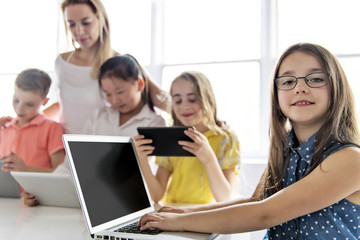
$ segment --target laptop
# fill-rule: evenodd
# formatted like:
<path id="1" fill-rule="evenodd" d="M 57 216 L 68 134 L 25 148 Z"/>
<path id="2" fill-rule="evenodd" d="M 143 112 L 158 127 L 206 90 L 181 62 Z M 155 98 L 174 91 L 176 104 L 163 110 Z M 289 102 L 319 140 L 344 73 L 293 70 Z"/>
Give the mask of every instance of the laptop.
<path id="1" fill-rule="evenodd" d="M 16 180 L 12 177 L 10 173 L 2 171 L 1 169 L 3 162 L 3 160 L 0 160 L 0 197 L 9 198 L 19 198 L 21 197 L 21 193 L 20 188 Z"/>
<path id="2" fill-rule="evenodd" d="M 164 231 L 159 233 L 146 232 L 136 233 L 130 233 L 123 229 L 117 230 L 131 224 L 136 225 L 140 218 L 147 213 L 155 212 L 155 208 L 152 201 L 140 167 L 132 138 L 120 136 L 105 136 L 83 135 L 63 134 L 63 140 L 80 202 L 87 226 L 92 237 L 96 239 L 108 239 L 112 240 L 131 239 L 151 239 L 155 240 L 159 239 L 174 240 L 197 239 L 209 240 L 216 238 L 216 234 L 209 234 L 189 232 L 168 232 Z"/>
<path id="3" fill-rule="evenodd" d="M 10 173 L 16 180 L 24 189 L 27 192 L 33 195 L 38 199 L 39 205 L 61 207 L 80 208 L 80 205 L 72 178 L 70 174 L 43 173 L 35 172 L 14 172 L 14 171 Z"/>

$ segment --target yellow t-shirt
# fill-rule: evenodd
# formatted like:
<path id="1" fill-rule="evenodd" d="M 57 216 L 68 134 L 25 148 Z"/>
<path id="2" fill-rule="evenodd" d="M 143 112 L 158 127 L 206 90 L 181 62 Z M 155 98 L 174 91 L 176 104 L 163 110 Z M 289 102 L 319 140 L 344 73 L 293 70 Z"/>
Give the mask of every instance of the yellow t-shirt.
<path id="1" fill-rule="evenodd" d="M 158 165 L 168 169 L 171 173 L 171 177 L 169 180 L 165 194 L 162 200 L 163 202 L 180 203 L 208 203 L 212 201 L 214 197 L 213 197 L 205 168 L 200 160 L 196 157 L 157 157 L 156 162 Z M 236 135 L 230 131 L 225 131 L 228 137 L 221 135 L 210 130 L 204 133 L 208 140 L 218 160 L 221 169 L 234 169 L 236 175 L 240 165 L 240 144 Z"/>

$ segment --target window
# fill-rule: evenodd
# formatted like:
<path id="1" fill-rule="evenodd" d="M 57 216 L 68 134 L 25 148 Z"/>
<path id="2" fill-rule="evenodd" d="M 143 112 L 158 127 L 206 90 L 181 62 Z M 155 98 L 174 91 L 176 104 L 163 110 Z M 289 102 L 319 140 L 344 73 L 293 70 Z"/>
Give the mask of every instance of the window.
<path id="1" fill-rule="evenodd" d="M 151 17 L 151 1 L 147 0 L 128 0 L 124 1 L 102 0 L 103 3 L 108 15 L 109 19 L 111 34 L 111 44 L 114 49 L 121 54 L 130 54 L 137 58 L 138 61 L 143 65 L 149 65 L 151 60 Z"/>
<path id="2" fill-rule="evenodd" d="M 324 46 L 336 55 L 343 66 L 353 90 L 357 104 L 357 112 L 360 113 L 360 87 L 358 66 L 360 66 L 360 33 L 355 27 L 360 20 L 360 15 L 356 12 L 360 7 L 359 0 L 320 0 L 316 1 L 304 0 L 247 0 L 242 1 L 234 0 L 130 0 L 120 1 L 102 0 L 109 15 L 113 48 L 120 53 L 129 53 L 136 57 L 147 69 L 152 78 L 167 91 L 174 78 L 184 71 L 195 70 L 204 73 L 211 81 L 217 100 L 219 118 L 224 119 L 239 136 L 243 158 L 265 158 L 268 150 L 268 120 L 270 105 L 270 76 L 277 56 L 292 44 L 299 42 L 313 42 Z M 43 0 L 14 0 L 6 2 L 6 7 L 1 7 L 0 22 L 7 23 L 0 26 L 1 32 L 5 34 L 1 39 L 0 50 L 0 100 L 2 104 L 0 116 L 13 115 L 12 105 L 13 83 L 17 73 L 26 68 L 35 67 L 47 71 L 52 75 L 55 58 L 61 52 L 70 50 L 71 46 L 66 45 L 62 15 L 59 6 L 62 0 L 53 1 Z"/>
<path id="3" fill-rule="evenodd" d="M 260 1 L 218 0 L 183 0 L 177 1 L 164 1 L 164 64 L 204 62 L 233 61 L 260 58 L 260 50 L 259 46 L 260 42 Z"/>
<path id="4" fill-rule="evenodd" d="M 1 55 L 0 60 L 0 101 L 2 102 L 0 110 L 0 116 L 9 115 L 13 115 L 12 103 L 13 87 L 14 81 L 17 73 L 27 68 L 39 68 L 48 71 L 52 70 L 57 51 L 57 34 L 58 12 L 58 5 L 57 1 L 38 0 L 29 1 L 25 0 L 14 0 L 4 3 L 0 11 L 0 30 L 2 33 L 0 48 Z"/>
<path id="5" fill-rule="evenodd" d="M 249 153 L 261 152 L 260 146 L 260 50 L 260 1 L 214 0 L 210 1 L 200 0 L 195 1 L 189 0 L 164 1 L 163 34 L 163 61 L 162 84 L 163 88 L 168 90 L 173 79 L 184 71 L 200 71 L 208 77 L 214 90 L 218 109 L 218 117 L 226 122 L 238 135 L 242 150 Z"/>
<path id="6" fill-rule="evenodd" d="M 356 0 L 351 0 L 337 1 L 333 0 L 327 1 L 326 0 L 316 1 L 306 0 L 298 1 L 278 0 L 278 31 L 279 55 L 285 49 L 291 45 L 298 42 L 310 42 L 319 44 L 331 51 L 337 57 L 343 68 L 347 76 L 353 92 L 357 106 L 358 121 L 360 121 L 360 87 L 359 78 L 360 74 L 359 70 L 360 60 L 360 32 L 355 30 L 354 26 L 360 21 L 360 17 L 358 10 L 360 7 L 360 2 Z"/>
<path id="7" fill-rule="evenodd" d="M 360 57 L 360 53 L 359 56 L 355 57 L 356 56 L 340 57 L 339 59 L 340 63 L 342 66 L 349 81 L 351 88 L 352 89 L 356 104 L 358 124 L 359 124 L 360 118 L 360 83 L 359 79 L 360 71 L 359 73 Z"/>
<path id="8" fill-rule="evenodd" d="M 360 21 L 360 17 L 358 10 L 360 7 L 360 2 L 356 0 L 346 0 L 342 1 L 330 0 L 317 0 L 319 1 L 304 0 L 298 1 L 278 0 L 278 39 L 280 54 L 284 49 L 293 44 L 299 42 L 307 42 L 316 43 L 325 47 L 331 51 L 335 55 L 353 54 L 355 53 L 360 54 L 360 32 L 352 28 Z"/>

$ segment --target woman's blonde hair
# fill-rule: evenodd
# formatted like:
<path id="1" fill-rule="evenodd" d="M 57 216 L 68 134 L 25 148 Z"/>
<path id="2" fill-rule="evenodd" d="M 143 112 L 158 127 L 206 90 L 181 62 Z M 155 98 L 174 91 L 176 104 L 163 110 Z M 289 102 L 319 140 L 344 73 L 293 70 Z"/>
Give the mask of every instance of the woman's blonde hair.
<path id="1" fill-rule="evenodd" d="M 63 12 L 65 28 L 66 30 L 66 34 L 68 34 L 69 30 L 66 23 L 65 16 L 65 10 L 68 6 L 76 4 L 87 4 L 92 10 L 99 20 L 99 29 L 100 34 L 99 38 L 97 42 L 97 48 L 95 56 L 95 60 L 92 65 L 91 72 L 90 74 L 92 78 L 97 79 L 99 75 L 99 71 L 100 67 L 108 58 L 113 57 L 115 53 L 111 47 L 110 40 L 110 31 L 109 20 L 105 9 L 103 5 L 100 0 L 64 0 L 61 5 L 62 12 Z M 76 43 L 74 39 L 72 39 L 72 44 L 76 50 L 77 48 Z"/>
<path id="2" fill-rule="evenodd" d="M 273 78 L 278 77 L 279 69 L 284 59 L 291 54 L 295 52 L 301 52 L 315 57 L 321 65 L 324 72 L 329 74 L 328 81 L 330 92 L 330 103 L 328 111 L 324 117 L 325 121 L 323 125 L 317 133 L 314 155 L 311 162 L 310 170 L 307 174 L 314 170 L 321 162 L 325 145 L 331 138 L 345 144 L 359 144 L 359 133 L 356 120 L 355 105 L 351 89 L 345 74 L 340 64 L 333 54 L 323 47 L 315 44 L 307 43 L 299 43 L 288 48 L 279 59 L 275 68 Z M 282 189 L 282 180 L 284 176 L 284 168 L 288 163 L 286 162 L 290 153 L 287 144 L 287 138 L 289 131 L 288 119 L 281 111 L 278 100 L 278 91 L 274 81 L 272 81 L 271 94 L 271 111 L 269 132 L 270 142 L 269 160 L 265 171 L 262 177 L 254 198 L 259 200 L 271 195 Z"/>
<path id="3" fill-rule="evenodd" d="M 193 71 L 187 71 L 189 72 L 184 72 L 174 79 L 171 85 L 170 93 L 172 97 L 173 86 L 175 82 L 181 79 L 188 81 L 192 84 L 197 98 L 200 102 L 202 107 L 201 110 L 202 112 L 204 125 L 209 129 L 215 132 L 220 134 L 224 134 L 224 132 L 218 125 L 219 122 L 217 116 L 217 108 L 215 96 L 210 82 L 207 77 L 203 74 L 199 72 Z M 174 126 L 184 126 L 177 117 L 172 108 L 172 114 L 173 122 Z"/>

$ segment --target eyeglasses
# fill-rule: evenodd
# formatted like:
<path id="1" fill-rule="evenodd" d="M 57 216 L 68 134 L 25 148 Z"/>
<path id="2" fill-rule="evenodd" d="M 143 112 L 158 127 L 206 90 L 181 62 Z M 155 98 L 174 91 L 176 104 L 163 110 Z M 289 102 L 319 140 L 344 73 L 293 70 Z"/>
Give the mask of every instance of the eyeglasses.
<path id="1" fill-rule="evenodd" d="M 328 77 L 332 77 L 330 73 L 319 72 L 315 72 L 307 75 L 304 77 L 284 76 L 276 78 L 274 78 L 274 81 L 278 90 L 283 90 L 285 91 L 294 89 L 297 84 L 299 79 L 303 78 L 305 82 L 309 87 L 313 88 L 317 88 L 322 87 L 326 85 L 328 81 Z"/>

